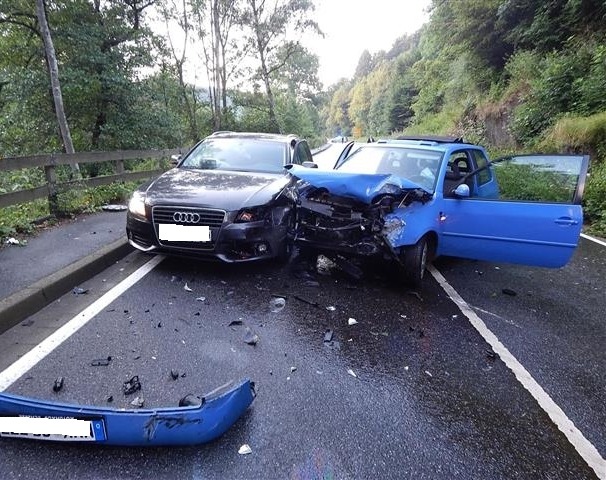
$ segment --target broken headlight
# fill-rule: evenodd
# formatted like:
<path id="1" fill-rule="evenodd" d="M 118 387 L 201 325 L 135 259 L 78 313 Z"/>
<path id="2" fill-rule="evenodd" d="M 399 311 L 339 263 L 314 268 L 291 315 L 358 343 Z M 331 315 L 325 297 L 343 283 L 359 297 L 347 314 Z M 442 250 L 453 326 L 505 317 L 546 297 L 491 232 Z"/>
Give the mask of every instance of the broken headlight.
<path id="1" fill-rule="evenodd" d="M 240 210 L 236 216 L 235 223 L 243 223 L 259 221 L 263 220 L 265 218 L 267 211 L 265 207 L 252 207 Z"/>

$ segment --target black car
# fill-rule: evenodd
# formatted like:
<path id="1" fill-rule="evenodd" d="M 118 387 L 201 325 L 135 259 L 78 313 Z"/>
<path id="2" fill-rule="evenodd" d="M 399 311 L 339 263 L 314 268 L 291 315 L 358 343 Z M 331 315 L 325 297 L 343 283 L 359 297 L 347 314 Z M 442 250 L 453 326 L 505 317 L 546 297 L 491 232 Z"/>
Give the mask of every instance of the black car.
<path id="1" fill-rule="evenodd" d="M 129 203 L 126 228 L 129 243 L 141 251 L 210 258 L 232 263 L 273 258 L 285 260 L 289 257 L 294 220 L 294 204 L 289 188 L 293 180 L 283 167 L 292 164 L 315 167 L 307 142 L 291 135 L 252 133 L 218 132 L 201 141 L 173 168 L 135 191 Z"/>

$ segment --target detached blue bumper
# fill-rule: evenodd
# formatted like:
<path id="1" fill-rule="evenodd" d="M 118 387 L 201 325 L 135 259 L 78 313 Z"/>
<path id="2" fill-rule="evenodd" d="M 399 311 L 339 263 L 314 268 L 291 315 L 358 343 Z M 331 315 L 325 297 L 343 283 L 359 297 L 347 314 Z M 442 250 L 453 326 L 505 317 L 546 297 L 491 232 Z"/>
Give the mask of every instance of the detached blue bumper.
<path id="1" fill-rule="evenodd" d="M 246 410 L 255 398 L 254 383 L 247 378 L 236 384 L 232 383 L 223 386 L 203 397 L 201 405 L 171 408 L 124 410 L 95 407 L 87 407 L 36 400 L 0 392 L 0 420 L 9 420 L 18 426 L 20 417 L 38 417 L 42 419 L 73 419 L 89 422 L 90 426 L 89 435 L 75 436 L 59 431 L 54 433 L 0 432 L 0 437 L 26 438 L 40 440 L 82 442 L 92 442 L 107 445 L 140 447 L 145 446 L 189 446 L 205 443 L 216 439 L 229 429 Z"/>

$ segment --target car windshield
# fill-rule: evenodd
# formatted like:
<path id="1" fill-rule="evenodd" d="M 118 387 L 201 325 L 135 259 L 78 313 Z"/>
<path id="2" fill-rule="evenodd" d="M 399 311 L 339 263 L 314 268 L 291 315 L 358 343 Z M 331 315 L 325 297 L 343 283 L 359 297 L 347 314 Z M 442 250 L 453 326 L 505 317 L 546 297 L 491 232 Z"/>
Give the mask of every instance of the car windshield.
<path id="1" fill-rule="evenodd" d="M 260 139 L 238 138 L 210 138 L 201 143 L 187 156 L 180 168 L 211 170 L 245 171 L 282 172 L 287 159 L 288 150 L 285 143 Z"/>
<path id="2" fill-rule="evenodd" d="M 391 174 L 411 181 L 431 191 L 435 190 L 435 184 L 442 156 L 442 152 L 434 152 L 426 150 L 388 146 L 378 146 L 374 145 L 358 149 L 337 168 L 340 171 L 355 173 L 380 174 Z"/>

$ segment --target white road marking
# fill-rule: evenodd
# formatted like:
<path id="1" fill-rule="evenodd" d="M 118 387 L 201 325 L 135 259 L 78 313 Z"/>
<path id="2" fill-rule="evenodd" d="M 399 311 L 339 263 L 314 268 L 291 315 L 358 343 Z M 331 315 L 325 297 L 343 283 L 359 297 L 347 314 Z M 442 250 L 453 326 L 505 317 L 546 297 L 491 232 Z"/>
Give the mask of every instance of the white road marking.
<path id="1" fill-rule="evenodd" d="M 443 275 L 433 266 L 429 266 L 429 271 L 478 332 L 499 356 L 504 363 L 514 374 L 517 379 L 523 386 L 535 399 L 586 462 L 595 472 L 600 480 L 606 480 L 606 461 L 600 454 L 593 444 L 588 441 L 580 431 L 523 366 L 488 328 L 485 324 L 469 305 L 447 281 Z"/>
<path id="2" fill-rule="evenodd" d="M 27 372 L 86 324 L 100 312 L 157 266 L 165 257 L 158 255 L 153 258 L 94 302 L 64 325 L 7 368 L 0 373 L 0 392 L 5 390 Z"/>
<path id="3" fill-rule="evenodd" d="M 606 242 L 604 241 L 589 235 L 582 233 L 579 235 L 584 238 L 599 244 L 603 246 L 606 246 Z"/>

